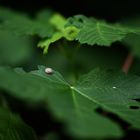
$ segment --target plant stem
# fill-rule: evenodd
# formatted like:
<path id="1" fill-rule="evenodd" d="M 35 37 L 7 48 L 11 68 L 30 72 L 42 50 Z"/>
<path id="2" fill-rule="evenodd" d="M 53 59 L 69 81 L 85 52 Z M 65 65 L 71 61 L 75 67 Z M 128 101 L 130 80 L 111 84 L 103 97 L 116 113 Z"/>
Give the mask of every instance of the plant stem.
<path id="1" fill-rule="evenodd" d="M 125 73 L 128 73 L 132 65 L 134 58 L 133 54 L 132 53 L 128 53 L 127 57 L 126 58 L 122 67 L 122 71 Z"/>

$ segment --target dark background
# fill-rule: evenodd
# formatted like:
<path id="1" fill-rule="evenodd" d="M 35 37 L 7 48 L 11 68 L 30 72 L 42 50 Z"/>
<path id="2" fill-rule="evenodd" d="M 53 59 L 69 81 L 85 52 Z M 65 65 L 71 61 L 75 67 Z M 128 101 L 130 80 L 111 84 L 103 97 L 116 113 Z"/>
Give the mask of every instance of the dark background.
<path id="1" fill-rule="evenodd" d="M 66 16 L 71 16 L 75 14 L 84 14 L 88 16 L 94 16 L 100 18 L 104 18 L 110 21 L 116 21 L 125 17 L 139 15 L 140 13 L 140 0 L 16 0 L 18 1 L 10 0 L 0 0 L 0 5 L 3 6 L 11 7 L 13 9 L 29 12 L 31 14 L 32 14 L 43 8 L 49 7 L 50 8 L 61 13 Z"/>

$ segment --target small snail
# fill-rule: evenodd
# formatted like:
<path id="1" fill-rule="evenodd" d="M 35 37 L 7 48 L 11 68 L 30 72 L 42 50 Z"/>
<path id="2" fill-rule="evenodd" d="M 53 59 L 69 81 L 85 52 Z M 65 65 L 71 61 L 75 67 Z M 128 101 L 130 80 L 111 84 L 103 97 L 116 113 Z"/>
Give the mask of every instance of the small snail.
<path id="1" fill-rule="evenodd" d="M 53 69 L 51 68 L 46 68 L 45 71 L 46 74 L 53 74 Z"/>

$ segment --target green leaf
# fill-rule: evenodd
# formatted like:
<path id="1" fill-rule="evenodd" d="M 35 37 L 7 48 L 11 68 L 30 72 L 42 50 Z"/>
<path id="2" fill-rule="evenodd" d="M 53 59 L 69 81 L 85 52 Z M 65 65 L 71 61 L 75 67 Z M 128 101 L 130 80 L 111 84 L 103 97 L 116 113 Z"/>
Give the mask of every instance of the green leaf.
<path id="1" fill-rule="evenodd" d="M 133 28 L 134 31 L 135 29 L 135 31 L 140 33 L 140 17 L 131 17 L 127 18 L 123 20 L 121 20 L 121 24 L 129 28 Z"/>
<path id="2" fill-rule="evenodd" d="M 128 35 L 125 39 L 124 37 L 123 42 L 126 46 L 127 44 L 127 47 L 132 51 L 130 52 L 139 57 L 140 57 L 140 34 L 132 34 Z M 138 16 L 137 18 L 135 17 L 133 18 L 131 18 L 124 21 L 122 21 L 122 25 L 123 24 L 129 28 L 133 28 L 138 32 L 139 32 L 140 24 L 140 19 Z"/>
<path id="3" fill-rule="evenodd" d="M 139 111 L 140 107 L 140 103 L 136 100 L 140 98 L 140 78 L 134 75 L 126 75 L 120 72 L 106 71 L 102 71 L 98 69 L 97 69 L 82 77 L 78 82 L 77 86 L 75 87 L 75 91 L 79 92 L 85 96 L 89 99 L 101 106 L 105 109 L 116 114 L 133 125 L 133 127 L 138 128 L 140 129 L 140 119 L 139 121 L 140 113 Z"/>
<path id="4" fill-rule="evenodd" d="M 102 22 L 94 22 L 96 23 L 91 23 L 84 26 L 79 33 L 76 39 L 81 43 L 84 44 L 86 43 L 90 45 L 94 45 L 96 44 L 102 46 L 109 46 L 114 42 L 122 40 L 122 38 L 124 38 L 127 33 L 127 31 L 126 30 L 122 30 L 122 29 L 118 27 L 118 28 L 107 24 Z"/>
<path id="5" fill-rule="evenodd" d="M 0 72 L 1 82 L 0 83 L 0 87 L 10 92 L 11 95 L 28 101 L 43 101 L 48 103 L 53 112 L 57 117 L 65 122 L 67 122 L 67 126 L 66 130 L 73 135 L 77 135 L 76 136 L 88 138 L 93 137 L 101 137 L 99 138 L 111 136 L 114 137 L 119 137 L 123 134 L 122 133 L 119 127 L 114 122 L 107 118 L 103 116 L 96 113 L 96 109 L 101 105 L 87 97 L 86 92 L 82 92 L 76 87 L 74 87 L 70 86 L 58 72 L 54 71 L 54 73 L 50 75 L 45 73 L 45 67 L 40 67 L 39 70 L 31 72 L 32 73 L 26 73 L 20 70 L 21 71 L 14 71 L 9 68 L 5 68 L 1 67 Z M 18 85 L 17 87 L 16 85 L 17 81 L 22 83 Z M 94 91 L 93 94 L 94 96 Z"/>
<path id="6" fill-rule="evenodd" d="M 57 32 L 55 33 L 54 33 L 52 37 L 47 39 L 48 40 L 42 41 L 41 40 L 38 44 L 39 47 L 44 48 L 44 53 L 47 53 L 48 51 L 49 46 L 53 43 L 59 40 L 63 37 L 62 33 L 58 32 Z"/>
<path id="7" fill-rule="evenodd" d="M 77 40 L 82 44 L 94 45 L 105 46 L 111 46 L 111 44 L 117 41 L 121 41 L 130 34 L 140 35 L 140 28 L 135 28 L 135 26 L 130 26 L 132 27 L 122 25 L 120 24 L 111 24 L 104 22 L 106 21 L 98 20 L 93 18 L 89 18 L 85 16 L 81 15 L 79 15 L 66 19 L 59 14 L 54 14 L 50 20 L 50 22 L 56 29 L 57 30 L 55 34 L 61 34 L 61 37 L 58 39 L 54 40 L 54 37 L 50 38 L 48 38 L 40 43 L 38 45 L 46 50 L 43 52 L 47 53 L 48 48 L 50 44 L 55 42 L 62 38 L 66 38 L 65 39 L 70 41 Z M 53 40 L 52 42 L 50 41 Z"/>
<path id="8" fill-rule="evenodd" d="M 50 20 L 54 13 L 51 9 L 44 9 L 40 11 L 39 11 L 36 16 L 36 20 L 38 20 L 38 21 L 43 23 L 46 24 L 44 23 L 48 24 L 49 20 Z"/>
<path id="9" fill-rule="evenodd" d="M 0 8 L 0 17 L 1 21 L 0 26 L 0 30 L 7 30 L 12 32 L 13 33 L 20 35 L 39 35 L 41 37 L 50 37 L 53 33 L 53 27 L 48 23 L 50 22 L 46 23 L 46 22 L 44 23 L 38 20 L 35 20 L 31 19 L 27 16 L 20 13 L 16 12 L 13 11 L 8 9 Z"/>
<path id="10" fill-rule="evenodd" d="M 130 33 L 139 33 L 139 31 L 137 31 L 133 28 L 127 28 L 127 27 L 116 24 L 111 24 L 107 23 L 104 21 L 98 20 L 91 18 L 88 19 L 87 17 L 83 16 L 75 16 L 74 18 L 70 18 L 67 23 L 66 26 L 71 26 L 73 25 L 80 29 L 80 30 L 76 38 L 80 43 L 85 44 L 85 43 L 91 45 L 95 45 L 106 46 L 110 46 L 113 42 L 120 41 L 124 38 Z"/>
<path id="11" fill-rule="evenodd" d="M 42 41 L 38 44 L 39 47 L 44 48 L 44 53 L 47 53 L 48 51 L 49 46 L 53 43 L 63 38 L 67 39 L 68 41 L 72 41 L 74 40 L 76 36 L 79 31 L 79 29 L 73 26 L 65 27 L 65 25 L 67 22 L 67 21 L 64 17 L 59 14 L 54 14 L 50 20 L 50 22 L 56 29 L 56 31 L 51 38 L 47 38 L 46 40 Z"/>
<path id="12" fill-rule="evenodd" d="M 50 23 L 54 26 L 55 26 L 57 30 L 59 30 L 63 32 L 65 24 L 66 24 L 67 20 L 61 15 L 56 13 L 57 14 L 54 14 L 50 20 Z"/>
<path id="13" fill-rule="evenodd" d="M 139 57 L 140 57 L 140 35 L 132 34 L 128 36 L 123 40 L 123 42 L 126 46 L 127 44 L 127 46 L 133 54 Z"/>
<path id="14" fill-rule="evenodd" d="M 75 16 L 68 18 L 67 23 L 66 22 L 65 27 L 72 26 L 76 26 L 76 27 L 81 29 L 84 25 L 85 24 L 92 22 L 91 23 L 94 21 L 95 21 L 97 20 L 93 18 L 89 18 L 83 15 L 75 15 Z"/>
<path id="15" fill-rule="evenodd" d="M 28 37 L 20 37 L 11 33 L 12 32 L 6 31 L 1 31 L 0 29 L 0 64 L 8 64 L 13 65 L 21 63 L 26 61 L 32 54 L 31 43 Z"/>
<path id="16" fill-rule="evenodd" d="M 53 92 L 58 89 L 61 88 L 67 88 L 65 82 L 62 77 L 59 73 L 55 72 L 56 74 L 53 75 L 53 77 L 50 75 L 47 76 L 47 75 L 44 71 L 45 68 L 44 67 L 38 71 L 34 71 L 30 73 L 27 73 L 20 69 L 15 69 L 15 71 L 9 68 L 5 68 L 1 67 L 1 72 L 0 77 L 2 78 L 3 76 L 3 79 L 6 75 L 6 73 L 10 73 L 7 76 L 7 78 L 1 83 L 3 88 L 8 90 L 12 92 L 13 96 L 29 100 L 36 101 L 40 101 L 44 100 L 46 96 L 47 96 L 46 91 Z M 16 84 L 19 80 L 22 81 L 21 87 L 16 85 Z M 13 87 L 12 87 L 8 89 L 8 86 L 13 83 Z M 39 89 L 39 94 L 37 94 L 37 92 Z M 9 79 L 9 81 L 6 80 Z M 55 88 L 56 85 L 56 90 Z M 20 88 L 22 87 L 23 89 Z M 52 87 L 53 89 L 51 89 Z M 54 85 L 54 88 L 53 87 Z"/>
<path id="17" fill-rule="evenodd" d="M 60 119 L 67 123 L 67 130 L 72 134 L 81 137 L 101 137 L 99 138 L 111 136 L 116 137 L 121 136 L 121 132 L 118 126 L 108 118 L 97 113 L 96 110 L 100 107 L 104 110 L 111 112 L 117 115 L 124 120 L 131 124 L 133 128 L 140 129 L 140 103 L 136 100 L 140 100 L 140 77 L 132 75 L 127 75 L 121 72 L 108 71 L 97 69 L 82 77 L 78 80 L 76 85 L 72 86 L 66 82 L 62 76 L 56 71 L 52 74 L 45 74 L 45 67 L 41 66 L 39 70 L 28 73 L 18 70 L 14 71 L 9 68 L 0 67 L 0 78 L 1 76 L 0 87 L 3 89 L 7 90 L 11 95 L 24 100 L 31 101 L 43 102 L 47 102 L 55 115 Z M 21 84 L 16 85 L 21 82 Z"/>
<path id="18" fill-rule="evenodd" d="M 81 78 L 78 82 L 76 86 L 70 86 L 59 73 L 54 71 L 53 75 L 49 75 L 44 72 L 45 67 L 40 67 L 39 71 L 34 71 L 30 73 L 27 73 L 19 71 L 14 71 L 10 69 L 1 67 L 0 72 L 1 81 L 0 83 L 0 87 L 9 91 L 10 91 L 13 96 L 24 99 L 28 100 L 41 101 L 47 101 L 56 116 L 66 121 L 68 126 L 68 130 L 73 134 L 83 137 L 105 137 L 109 135 L 112 136 L 120 136 L 120 132 L 118 128 L 113 122 L 106 118 L 96 113 L 96 108 L 100 107 L 119 116 L 126 121 L 132 124 L 133 127 L 140 129 L 140 111 L 139 113 L 140 103 L 135 100 L 140 99 L 140 78 L 132 75 L 128 76 L 120 72 L 104 71 L 97 69 L 86 75 Z M 21 85 L 16 86 L 16 83 L 20 82 L 22 81 Z M 98 131 L 102 129 L 105 131 Z"/>
<path id="19" fill-rule="evenodd" d="M 35 135 L 32 129 L 21 120 L 20 117 L 14 114 L 13 114 L 9 111 L 2 108 L 0 108 L 0 140 L 37 140 Z"/>

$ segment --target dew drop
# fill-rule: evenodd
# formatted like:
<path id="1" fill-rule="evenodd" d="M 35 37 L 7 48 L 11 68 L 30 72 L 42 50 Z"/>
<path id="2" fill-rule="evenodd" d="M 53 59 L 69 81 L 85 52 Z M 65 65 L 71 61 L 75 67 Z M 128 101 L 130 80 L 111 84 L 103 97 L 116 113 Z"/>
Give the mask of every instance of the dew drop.
<path id="1" fill-rule="evenodd" d="M 72 86 L 69 88 L 74 89 L 74 87 Z"/>

